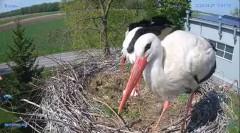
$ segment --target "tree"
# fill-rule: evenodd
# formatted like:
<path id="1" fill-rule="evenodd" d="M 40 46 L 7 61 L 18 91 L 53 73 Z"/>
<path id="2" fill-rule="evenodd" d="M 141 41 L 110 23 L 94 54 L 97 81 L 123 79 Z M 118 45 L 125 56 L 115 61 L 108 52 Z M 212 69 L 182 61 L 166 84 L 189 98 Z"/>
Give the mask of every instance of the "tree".
<path id="1" fill-rule="evenodd" d="M 157 1 L 155 0 L 145 0 L 144 3 L 143 9 L 144 9 L 147 20 L 148 19 L 152 18 L 152 17 L 157 15 L 158 13 Z"/>
<path id="2" fill-rule="evenodd" d="M 109 46 L 117 46 L 121 45 L 124 38 L 125 32 L 129 24 L 135 22 L 139 21 L 143 19 L 149 19 L 154 16 L 160 15 L 165 16 L 175 25 L 176 29 L 182 29 L 185 15 L 185 11 L 190 8 L 189 3 L 184 0 L 132 0 L 120 0 L 122 1 L 112 0 L 63 0 L 61 5 L 61 9 L 66 13 L 66 19 L 69 26 L 67 33 L 72 37 L 73 43 L 73 47 L 76 49 L 102 48 L 105 56 L 109 54 Z"/>
<path id="3" fill-rule="evenodd" d="M 37 56 L 35 46 L 32 39 L 26 37 L 25 34 L 25 30 L 17 20 L 16 24 L 16 28 L 14 29 L 13 30 L 14 35 L 13 36 L 14 45 L 10 46 L 9 47 L 10 51 L 7 53 L 8 57 L 13 63 L 14 64 L 8 64 L 9 66 L 12 70 L 19 84 L 27 84 L 32 81 L 32 78 L 37 78 L 41 77 L 41 72 L 43 71 L 43 67 L 39 68 L 38 69 L 38 64 L 35 64 Z"/>
<path id="4" fill-rule="evenodd" d="M 101 9 L 101 17 L 102 29 L 101 33 L 102 37 L 100 38 L 102 38 L 103 46 L 104 47 L 103 50 L 104 55 L 106 56 L 110 54 L 110 48 L 108 42 L 108 31 L 107 33 L 108 27 L 108 18 L 110 7 L 111 4 L 113 0 L 109 0 L 106 2 L 105 2 L 106 0 L 99 0 L 99 2 Z"/>
<path id="5" fill-rule="evenodd" d="M 174 30 L 179 29 L 183 29 L 184 23 L 184 18 L 186 15 L 185 11 L 190 9 L 190 2 L 187 1 L 189 0 L 145 0 L 144 3 L 145 6 L 144 9 L 146 13 L 146 18 L 150 18 L 157 15 L 165 16 L 166 17 L 172 22 L 174 26 Z"/>
<path id="6" fill-rule="evenodd" d="M 238 8 L 234 8 L 231 12 L 231 15 L 235 17 L 240 17 L 240 10 Z"/>
<path id="7" fill-rule="evenodd" d="M 66 13 L 66 17 L 70 27 L 72 28 L 74 41 L 74 45 L 78 47 L 79 46 L 82 48 L 96 47 L 94 46 L 99 42 L 99 38 L 100 40 L 104 55 L 106 56 L 111 53 L 110 52 L 108 38 L 108 21 L 109 11 L 113 0 L 97 0 L 99 1 L 93 0 L 68 0 L 63 3 L 62 7 Z"/>
<path id="8" fill-rule="evenodd" d="M 66 19 L 69 26 L 67 33 L 72 37 L 73 43 L 73 47 L 76 49 L 100 48 L 102 48 L 105 56 L 109 55 L 109 47 L 112 47 L 121 45 L 127 28 L 130 23 L 140 20 L 143 16 L 140 17 L 135 14 L 137 14 L 135 10 L 130 10 L 124 5 L 127 0 L 120 0 L 122 1 L 112 0 L 64 0 L 60 7 L 66 14 Z"/>
<path id="9" fill-rule="evenodd" d="M 41 98 L 40 94 L 40 90 L 33 89 L 33 86 L 29 83 L 33 83 L 37 86 L 41 84 L 40 80 L 32 80 L 35 79 L 40 79 L 41 77 L 41 72 L 42 72 L 44 68 L 43 67 L 39 67 L 37 63 L 36 64 L 36 59 L 38 55 L 34 44 L 32 39 L 27 37 L 25 34 L 25 30 L 17 20 L 16 24 L 16 28 L 12 30 L 13 34 L 12 38 L 14 43 L 13 44 L 9 46 L 9 50 L 7 53 L 8 57 L 12 62 L 13 63 L 8 63 L 8 66 L 12 69 L 13 73 L 14 74 L 10 75 L 11 79 L 6 82 L 6 88 L 7 86 L 6 92 L 14 96 L 12 101 L 11 103 L 13 106 L 13 110 L 21 112 L 25 112 L 28 109 L 26 103 L 22 103 L 20 100 L 24 98 L 34 102 L 38 103 Z"/>

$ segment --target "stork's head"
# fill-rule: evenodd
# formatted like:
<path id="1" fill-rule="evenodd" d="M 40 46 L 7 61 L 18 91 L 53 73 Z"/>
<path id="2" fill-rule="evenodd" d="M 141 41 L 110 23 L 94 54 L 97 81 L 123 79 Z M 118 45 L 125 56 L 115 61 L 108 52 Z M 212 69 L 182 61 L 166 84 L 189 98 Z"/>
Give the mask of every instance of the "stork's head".
<path id="1" fill-rule="evenodd" d="M 141 27 L 137 27 L 133 29 L 129 32 L 126 32 L 125 38 L 123 42 L 122 57 L 121 67 L 120 65 L 121 69 L 121 73 L 123 73 L 124 69 L 124 64 L 126 60 L 126 56 L 131 52 L 132 52 L 134 48 L 131 46 L 135 46 L 134 45 L 130 45 L 130 43 L 136 43 L 132 41 L 136 33 Z M 132 51 L 129 51 L 130 50 Z"/>
<path id="2" fill-rule="evenodd" d="M 136 56 L 134 64 L 131 71 L 131 75 L 130 76 L 121 102 L 119 108 L 118 112 L 122 112 L 121 111 L 123 107 L 130 95 L 132 91 L 137 84 L 140 80 L 142 76 L 144 70 L 148 63 L 149 62 L 155 58 L 156 56 L 157 49 L 161 49 L 160 48 L 161 43 L 157 36 L 152 33 L 147 33 L 138 38 L 138 39 L 135 44 L 134 49 L 135 49 L 134 52 L 135 56 Z"/>
<path id="3" fill-rule="evenodd" d="M 143 20 L 136 23 L 133 23 L 129 25 L 128 29 L 125 33 L 125 39 L 123 43 L 123 48 L 122 53 L 123 51 L 122 60 L 121 69 L 123 73 L 123 71 L 124 63 L 126 59 L 126 56 L 133 52 L 134 52 L 134 45 L 136 45 L 135 41 L 141 36 L 148 33 L 152 33 L 156 35 L 160 35 L 164 29 L 165 33 L 160 37 L 162 37 L 166 36 L 166 34 L 170 33 L 171 29 L 172 28 L 168 28 L 171 27 L 172 23 L 169 21 L 164 17 L 163 17 L 156 16 L 151 19 L 153 20 Z M 130 59 L 134 58 L 136 57 L 133 57 Z M 134 60 L 131 60 L 134 62 L 135 58 Z"/>

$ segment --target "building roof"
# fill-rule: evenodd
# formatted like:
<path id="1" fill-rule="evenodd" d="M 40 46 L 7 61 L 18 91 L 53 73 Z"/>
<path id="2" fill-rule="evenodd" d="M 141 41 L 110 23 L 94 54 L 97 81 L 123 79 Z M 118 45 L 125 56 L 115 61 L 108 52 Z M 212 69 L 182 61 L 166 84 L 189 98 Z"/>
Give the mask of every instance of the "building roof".
<path id="1" fill-rule="evenodd" d="M 235 27 L 240 28 L 240 18 L 230 16 L 226 15 L 224 15 L 223 17 L 222 15 L 222 20 L 221 20 L 223 25 L 233 26 L 237 26 Z M 207 21 L 218 23 L 219 23 L 219 16 L 196 16 L 198 17 L 194 17 L 194 18 L 202 20 Z"/>

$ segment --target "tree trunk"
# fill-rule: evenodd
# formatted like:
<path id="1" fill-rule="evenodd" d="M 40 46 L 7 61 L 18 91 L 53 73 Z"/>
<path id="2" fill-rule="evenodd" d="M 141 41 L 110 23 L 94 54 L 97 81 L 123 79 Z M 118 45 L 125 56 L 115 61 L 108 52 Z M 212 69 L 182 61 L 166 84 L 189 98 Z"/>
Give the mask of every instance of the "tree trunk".
<path id="1" fill-rule="evenodd" d="M 108 20 L 108 13 L 109 15 L 110 6 L 113 0 L 109 0 L 105 6 L 104 1 L 104 0 L 99 0 L 100 6 L 101 4 L 102 12 L 102 28 L 103 28 L 101 32 L 101 36 L 103 45 L 103 51 L 104 57 L 108 57 L 106 56 L 110 55 L 110 49 L 108 41 L 108 36 L 107 32 L 108 32 L 107 30 L 108 26 L 107 28 Z"/>
<path id="2" fill-rule="evenodd" d="M 102 33 L 102 38 L 103 48 L 104 46 L 103 51 L 104 57 L 108 57 L 106 56 L 110 55 L 110 49 L 108 41 L 107 26 L 107 18 L 105 17 L 103 17 L 102 23 L 103 29 L 101 35 Z"/>

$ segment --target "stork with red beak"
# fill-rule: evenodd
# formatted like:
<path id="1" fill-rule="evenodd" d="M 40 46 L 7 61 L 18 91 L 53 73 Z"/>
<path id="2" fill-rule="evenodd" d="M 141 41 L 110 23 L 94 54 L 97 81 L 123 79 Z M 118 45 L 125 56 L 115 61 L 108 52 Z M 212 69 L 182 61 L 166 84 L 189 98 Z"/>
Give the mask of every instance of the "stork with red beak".
<path id="1" fill-rule="evenodd" d="M 193 98 L 194 91 L 196 91 L 199 86 L 199 84 L 211 77 L 211 75 L 215 72 L 216 66 L 216 59 L 214 46 L 210 43 L 204 38 L 200 36 L 183 31 L 176 31 L 168 35 L 162 42 L 154 33 L 148 33 L 141 36 L 137 39 L 134 48 L 134 64 L 132 68 L 131 73 L 121 102 L 119 108 L 118 112 L 120 113 L 122 110 L 134 87 L 136 86 L 140 79 L 142 75 L 148 87 L 149 88 L 162 99 L 165 100 L 161 114 L 157 122 L 155 129 L 156 129 L 161 119 L 164 112 L 168 107 L 170 101 L 178 96 L 179 94 L 187 92 L 191 92 Z M 191 103 L 191 100 L 188 102 Z M 128 35 L 130 35 L 130 31 Z M 187 111 L 189 107 L 188 105 Z"/>
<path id="2" fill-rule="evenodd" d="M 158 36 L 162 33 L 163 30 L 168 29 L 168 33 L 167 31 L 166 34 L 170 33 L 170 25 L 172 25 L 173 24 L 169 21 L 168 21 L 166 17 L 160 16 L 155 16 L 150 19 L 152 20 L 142 20 L 138 22 L 132 23 L 129 25 L 127 30 L 125 33 L 125 38 L 123 42 L 122 54 L 121 73 L 123 73 L 125 60 L 127 60 L 131 63 L 133 64 L 135 59 L 134 59 L 135 57 L 133 53 L 134 53 L 134 46 L 137 39 L 142 35 L 148 33 L 152 33 Z"/>
<path id="3" fill-rule="evenodd" d="M 166 34 L 170 33 L 171 29 L 170 26 L 172 23 L 162 16 L 155 16 L 150 20 L 142 20 L 138 22 L 130 24 L 125 34 L 125 38 L 123 42 L 122 56 L 122 60 L 120 68 L 122 75 L 124 71 L 124 65 L 126 60 L 133 64 L 135 60 L 134 50 L 134 46 L 137 39 L 144 34 L 148 33 L 152 33 L 160 37 L 164 37 L 163 36 L 159 36 L 162 32 L 163 30 L 167 29 L 167 31 L 169 31 L 164 33 Z M 133 89 L 131 96 L 140 95 L 140 82 L 138 82 L 138 87 Z M 138 80 L 141 81 L 141 79 Z M 125 91 L 124 92 L 125 94 Z"/>

